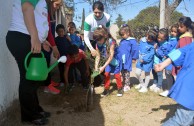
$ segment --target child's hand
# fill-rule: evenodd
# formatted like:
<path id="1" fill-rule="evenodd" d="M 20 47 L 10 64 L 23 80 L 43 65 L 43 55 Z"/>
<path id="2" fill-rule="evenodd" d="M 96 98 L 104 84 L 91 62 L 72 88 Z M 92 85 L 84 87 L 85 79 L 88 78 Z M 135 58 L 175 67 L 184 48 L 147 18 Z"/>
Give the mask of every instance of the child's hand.
<path id="1" fill-rule="evenodd" d="M 134 59 L 131 61 L 134 63 L 137 61 Z"/>
<path id="2" fill-rule="evenodd" d="M 144 62 L 141 58 L 140 62 L 143 63 Z"/>
<path id="3" fill-rule="evenodd" d="M 99 73 L 102 73 L 103 72 L 105 68 L 104 67 L 100 67 L 99 69 Z"/>
<path id="4" fill-rule="evenodd" d="M 52 49 L 50 49 L 51 47 L 51 46 L 49 42 L 47 41 L 45 41 L 42 45 L 44 50 L 48 52 Z"/>
<path id="5" fill-rule="evenodd" d="M 154 44 L 154 49 L 158 48 L 157 47 L 157 43 Z"/>

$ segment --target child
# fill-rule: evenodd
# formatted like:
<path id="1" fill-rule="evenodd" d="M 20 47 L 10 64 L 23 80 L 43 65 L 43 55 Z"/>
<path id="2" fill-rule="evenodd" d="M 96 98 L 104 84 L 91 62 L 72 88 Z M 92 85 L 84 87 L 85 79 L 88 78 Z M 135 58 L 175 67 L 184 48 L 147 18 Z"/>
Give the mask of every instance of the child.
<path id="1" fill-rule="evenodd" d="M 62 24 L 58 24 L 56 27 L 56 32 L 58 35 L 55 39 L 56 44 L 60 54 L 60 56 L 67 56 L 69 48 L 71 44 L 70 42 L 71 40 L 69 36 L 65 34 L 65 28 Z M 62 87 L 64 84 L 64 65 L 66 64 L 62 63 L 59 63 L 58 66 L 60 74 L 60 83 Z"/>
<path id="2" fill-rule="evenodd" d="M 139 45 L 139 58 L 136 65 L 136 75 L 140 83 L 141 84 L 136 85 L 135 88 L 135 89 L 139 89 L 139 92 L 144 93 L 146 93 L 148 91 L 147 87 L 149 83 L 150 79 L 150 72 L 153 67 L 153 61 L 155 52 L 154 45 L 156 44 L 157 36 L 157 32 L 153 29 L 148 31 L 146 37 L 142 38 Z M 145 73 L 145 82 L 144 84 L 142 77 L 141 79 L 141 74 L 143 70 Z"/>
<path id="3" fill-rule="evenodd" d="M 178 29 L 178 24 L 174 24 L 173 26 L 172 24 L 170 31 L 170 35 L 168 43 L 164 49 L 167 48 L 169 48 L 171 46 L 171 49 L 169 51 L 173 49 L 174 50 L 176 48 L 178 41 L 179 34 Z M 166 82 L 167 80 L 166 85 L 166 89 L 165 91 L 160 93 L 161 96 L 166 97 L 167 97 L 168 94 L 170 89 L 172 86 L 174 82 L 174 77 L 172 75 L 172 65 L 169 65 L 165 70 Z M 169 47 L 167 47 L 168 45 Z"/>
<path id="4" fill-rule="evenodd" d="M 156 49 L 154 59 L 154 64 L 157 64 L 165 60 L 168 54 L 176 47 L 177 43 L 173 41 L 169 42 L 168 39 L 169 38 L 168 34 L 168 30 L 164 28 L 163 28 L 159 30 L 158 36 L 157 41 L 158 39 L 158 47 Z M 150 90 L 155 92 L 157 93 L 161 93 L 162 89 L 163 76 L 163 72 L 162 71 L 158 72 L 155 72 L 153 69 L 152 73 L 153 72 L 154 79 L 154 83 L 151 87 L 150 85 Z M 171 74 L 172 69 L 172 65 L 171 64 L 165 68 L 166 79 L 170 86 L 171 84 L 172 86 L 174 79 L 173 81 L 173 76 Z"/>
<path id="5" fill-rule="evenodd" d="M 104 72 L 105 78 L 104 90 L 103 93 L 102 92 L 101 97 L 103 97 L 109 95 L 110 79 L 110 73 L 114 73 L 114 76 L 116 80 L 117 86 L 118 91 L 117 96 L 120 97 L 123 95 L 121 78 L 120 71 L 120 67 L 117 55 L 115 52 L 116 42 L 109 33 L 109 35 L 108 36 L 108 32 L 106 28 L 104 27 L 98 27 L 94 32 L 93 37 L 97 43 L 96 45 L 97 57 L 96 55 L 95 66 L 95 70 L 98 71 L 98 65 L 100 61 L 105 60 L 105 62 L 101 67 L 100 65 L 99 72 L 102 73 L 105 69 L 105 74 Z"/>
<path id="6" fill-rule="evenodd" d="M 123 83 L 124 87 L 124 91 L 126 91 L 130 90 L 130 72 L 132 69 L 132 60 L 136 60 L 138 57 L 138 48 L 137 43 L 135 39 L 136 38 L 130 37 L 131 35 L 131 31 L 128 25 L 124 24 L 119 31 L 119 35 L 123 38 L 120 42 L 119 45 L 118 54 L 120 59 L 122 63 L 122 69 L 121 71 L 123 79 L 124 85 Z"/>
<path id="7" fill-rule="evenodd" d="M 181 48 L 191 43 L 192 41 L 192 35 L 191 33 L 192 29 L 191 31 L 192 27 L 192 22 L 190 18 L 191 17 L 184 17 L 184 16 L 180 18 L 179 21 L 179 27 L 178 29 L 181 35 L 179 38 L 179 39 L 178 43 L 177 48 Z M 177 66 L 175 69 L 173 66 L 173 71 L 172 73 L 175 77 L 175 79 L 177 74 L 181 68 L 181 66 Z"/>
<path id="8" fill-rule="evenodd" d="M 77 48 L 80 48 L 82 44 L 82 43 L 80 39 L 75 33 L 76 27 L 70 26 L 68 30 L 69 30 L 71 41 L 71 43 L 77 46 L 79 47 Z"/>
<path id="9" fill-rule="evenodd" d="M 172 63 L 176 66 L 182 66 L 182 68 L 179 73 L 178 72 L 177 78 L 174 84 L 170 90 L 168 96 L 175 100 L 179 105 L 177 108 L 177 109 L 174 116 L 163 123 L 163 126 L 188 126 L 193 124 L 194 114 L 194 101 L 193 97 L 194 87 L 193 82 L 194 84 L 194 76 L 193 78 L 194 72 L 194 66 L 192 58 L 193 60 L 194 58 L 194 43 L 192 43 L 182 48 L 176 49 L 178 50 L 173 51 L 169 54 L 168 55 L 169 58 L 168 58 L 163 62 L 159 64 L 155 65 L 155 71 L 161 71 L 167 66 Z"/>
<path id="10" fill-rule="evenodd" d="M 72 86 L 70 85 L 69 84 L 68 74 L 72 75 L 72 73 L 68 73 L 73 71 L 69 69 L 76 68 L 80 71 L 81 75 L 82 85 L 84 89 L 87 89 L 88 88 L 89 80 L 90 82 L 89 77 L 89 65 L 87 60 L 86 57 L 85 53 L 75 45 L 71 45 L 69 48 L 69 52 L 67 56 L 67 60 L 65 66 L 64 79 L 65 77 L 65 84 L 68 86 Z M 70 77 L 72 77 L 71 75 Z"/>
<path id="11" fill-rule="evenodd" d="M 85 51 L 84 42 L 83 34 L 79 34 L 81 33 L 78 31 L 73 32 L 76 34 L 74 35 L 77 35 L 80 39 L 81 43 L 80 48 L 81 50 Z"/>

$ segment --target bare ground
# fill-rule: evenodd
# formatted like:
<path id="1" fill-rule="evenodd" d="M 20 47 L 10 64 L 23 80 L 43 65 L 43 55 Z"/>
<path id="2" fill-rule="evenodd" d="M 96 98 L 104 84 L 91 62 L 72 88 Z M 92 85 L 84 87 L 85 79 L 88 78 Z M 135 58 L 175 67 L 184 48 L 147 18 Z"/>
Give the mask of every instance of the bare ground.
<path id="1" fill-rule="evenodd" d="M 85 101 L 86 91 L 83 90 L 80 85 L 76 85 L 76 87 L 68 94 L 64 93 L 64 88 L 60 87 L 61 91 L 62 91 L 59 95 L 55 95 L 44 93 L 42 87 L 39 91 L 39 100 L 42 107 L 47 111 L 51 112 L 51 116 L 49 120 L 49 124 L 46 126 L 158 126 L 167 119 L 172 116 L 176 108 L 176 103 L 169 98 L 161 97 L 157 94 L 150 92 L 144 94 L 137 92 L 132 86 L 132 89 L 124 94 L 123 97 L 117 97 L 116 85 L 113 80 L 113 82 L 110 89 L 111 93 L 110 95 L 104 98 L 99 97 L 103 90 L 102 86 L 95 88 L 94 105 L 92 109 L 88 112 L 86 112 L 85 107 Z M 26 124 L 22 124 L 20 121 L 20 114 L 19 105 L 16 101 L 7 115 L 6 113 L 7 118 L 2 126 L 29 126 Z M 132 85 L 138 83 L 137 79 L 134 76 L 132 71 L 131 81 Z M 58 73 L 55 71 L 54 76 L 55 80 L 57 80 Z"/>

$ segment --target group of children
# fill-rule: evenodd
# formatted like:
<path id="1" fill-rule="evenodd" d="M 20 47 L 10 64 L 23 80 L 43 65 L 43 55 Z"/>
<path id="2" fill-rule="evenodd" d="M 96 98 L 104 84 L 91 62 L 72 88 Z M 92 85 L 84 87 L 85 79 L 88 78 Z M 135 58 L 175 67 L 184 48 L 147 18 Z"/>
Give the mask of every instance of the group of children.
<path id="1" fill-rule="evenodd" d="M 122 39 L 118 44 L 105 27 L 101 25 L 95 30 L 93 34 L 93 38 L 96 43 L 95 50 L 98 52 L 95 56 L 96 58 L 94 71 L 98 71 L 99 73 L 103 73 L 104 77 L 104 90 L 101 96 L 103 97 L 109 95 L 110 79 L 110 73 L 113 73 L 117 84 L 118 92 L 117 96 L 122 96 L 123 92 L 130 90 L 130 73 L 132 70 L 132 63 L 136 61 L 136 66 L 135 75 L 139 81 L 139 85 L 135 85 L 135 89 L 142 93 L 146 93 L 148 90 L 148 85 L 150 81 L 150 72 L 152 71 L 154 83 L 149 87 L 151 91 L 158 93 L 161 95 L 166 97 L 175 80 L 177 72 L 178 67 L 175 67 L 171 64 L 165 67 L 166 84 L 166 88 L 164 93 L 162 88 L 163 78 L 163 71 L 158 71 L 156 72 L 153 68 L 153 66 L 162 62 L 167 58 L 169 53 L 175 49 L 183 47 L 183 46 L 192 42 L 191 26 L 192 22 L 190 18 L 186 17 L 182 17 L 177 24 L 172 25 L 169 33 L 167 29 L 163 28 L 158 30 L 154 29 L 150 29 L 146 34 L 146 36 L 141 39 L 139 43 L 132 36 L 132 32 L 127 24 L 122 25 L 119 31 L 119 35 L 120 35 Z M 68 25 L 68 34 L 65 34 L 65 28 L 62 24 L 57 25 L 56 30 L 58 35 L 55 39 L 55 41 L 61 56 L 66 55 L 68 60 L 66 64 L 61 63 L 59 64 L 60 78 L 60 83 L 70 84 L 74 83 L 76 71 L 75 68 L 77 68 L 80 72 L 80 79 L 82 83 L 84 88 L 87 89 L 89 82 L 89 77 L 92 73 L 89 67 L 84 48 L 82 41 L 79 36 L 77 36 L 75 32 L 76 28 L 74 23 L 70 22 Z M 99 62 L 103 60 L 105 61 L 104 63 L 99 65 Z M 142 78 L 143 71 L 145 74 L 145 79 Z"/>
<path id="2" fill-rule="evenodd" d="M 193 68 L 192 62 L 191 62 L 193 54 L 193 44 L 191 44 L 193 40 L 193 23 L 189 17 L 181 17 L 178 23 L 171 26 L 170 33 L 168 29 L 164 28 L 158 30 L 154 29 L 150 29 L 146 34 L 146 36 L 141 39 L 139 43 L 132 36 L 132 32 L 129 27 L 129 26 L 125 24 L 120 27 L 119 34 L 122 39 L 118 44 L 115 40 L 104 26 L 100 25 L 93 33 L 93 38 L 96 43 L 94 47 L 97 53 L 94 55 L 95 59 L 95 63 L 94 68 L 90 68 L 85 52 L 83 44 L 80 38 L 75 33 L 75 24 L 71 22 L 68 27 L 69 34 L 65 34 L 65 30 L 64 26 L 59 24 L 56 28 L 56 31 L 58 35 L 55 39 L 55 41 L 61 56 L 66 54 L 67 60 L 66 64 L 59 63 L 60 78 L 62 83 L 68 84 L 73 83 L 73 72 L 76 67 L 80 72 L 81 78 L 81 82 L 84 89 L 87 89 L 90 82 L 91 70 L 96 71 L 104 75 L 104 90 L 101 95 L 103 97 L 109 95 L 110 81 L 110 74 L 113 73 L 116 80 L 117 87 L 118 91 L 117 95 L 118 97 L 122 96 L 124 91 L 129 91 L 131 86 L 130 83 L 130 73 L 132 70 L 132 64 L 136 61 L 136 67 L 135 74 L 140 83 L 134 87 L 141 93 L 145 93 L 148 92 L 148 85 L 150 81 L 150 72 L 152 71 L 154 81 L 152 85 L 149 87 L 151 91 L 158 93 L 163 96 L 169 96 L 176 100 L 180 105 L 174 118 L 176 119 L 180 111 L 186 110 L 192 114 L 192 118 L 194 116 L 193 112 L 194 106 L 193 101 L 188 99 L 191 97 L 192 90 L 194 86 L 191 85 L 193 79 L 188 73 L 194 71 L 190 68 Z M 163 78 L 163 69 L 165 69 L 166 82 L 166 88 L 164 93 L 162 88 Z M 181 86 L 183 82 L 182 77 L 187 78 L 188 83 L 184 80 L 185 85 L 182 89 Z M 169 121 L 163 124 L 166 125 L 172 123 L 169 118 Z M 142 78 L 143 71 L 145 74 L 145 79 Z M 176 78 L 176 76 L 180 69 L 180 73 Z M 185 96 L 188 96 L 188 98 L 184 99 Z M 103 61 L 103 65 L 99 63 Z M 181 97 L 180 94 L 184 94 Z M 188 85 L 189 87 L 185 87 Z"/>

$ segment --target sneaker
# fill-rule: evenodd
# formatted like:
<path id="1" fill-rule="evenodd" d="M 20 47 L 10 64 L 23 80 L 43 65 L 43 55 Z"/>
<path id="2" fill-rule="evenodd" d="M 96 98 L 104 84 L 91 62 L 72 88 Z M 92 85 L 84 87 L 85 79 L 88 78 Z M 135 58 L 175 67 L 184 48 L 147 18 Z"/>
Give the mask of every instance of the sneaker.
<path id="1" fill-rule="evenodd" d="M 48 86 L 44 88 L 44 92 L 54 94 L 59 94 L 60 92 L 61 91 L 51 85 Z"/>
<path id="2" fill-rule="evenodd" d="M 118 95 L 118 97 L 122 97 L 123 95 L 123 90 L 122 89 L 118 89 L 117 97 Z"/>
<path id="3" fill-rule="evenodd" d="M 101 97 L 104 97 L 109 95 L 109 90 L 105 89 L 101 95 Z"/>
<path id="4" fill-rule="evenodd" d="M 144 93 L 145 93 L 149 90 L 145 87 L 141 87 L 141 90 L 140 88 L 139 92 Z"/>
<path id="5" fill-rule="evenodd" d="M 158 94 L 161 96 L 166 97 L 167 97 L 169 93 L 169 90 L 167 90 Z"/>
<path id="6" fill-rule="evenodd" d="M 149 87 L 150 91 L 154 91 L 154 90 L 157 86 L 158 85 L 154 84 Z"/>
<path id="7" fill-rule="evenodd" d="M 152 90 L 156 93 L 158 93 L 162 92 L 162 89 L 158 87 L 156 87 Z"/>
<path id="8" fill-rule="evenodd" d="M 61 86 L 60 85 L 60 84 L 53 81 L 51 81 L 51 85 L 55 87 Z"/>
<path id="9" fill-rule="evenodd" d="M 65 84 L 62 82 L 61 81 L 59 86 L 61 87 L 64 87 Z"/>
<path id="10" fill-rule="evenodd" d="M 139 90 L 139 88 L 140 90 L 142 86 L 143 85 L 139 84 L 135 86 L 135 89 Z"/>
<path id="11" fill-rule="evenodd" d="M 125 92 L 130 90 L 130 86 L 126 85 L 125 85 L 123 89 L 124 93 Z"/>

